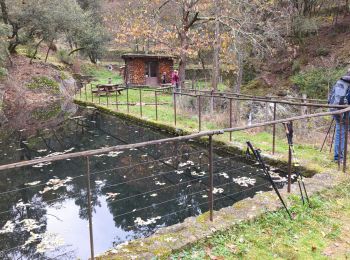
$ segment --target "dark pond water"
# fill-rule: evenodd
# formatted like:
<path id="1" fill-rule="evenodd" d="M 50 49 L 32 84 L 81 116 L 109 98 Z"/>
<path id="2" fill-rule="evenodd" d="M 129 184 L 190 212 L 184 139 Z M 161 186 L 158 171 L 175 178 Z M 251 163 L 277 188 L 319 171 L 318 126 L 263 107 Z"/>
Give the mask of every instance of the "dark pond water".
<path id="1" fill-rule="evenodd" d="M 149 146 L 139 149 L 132 149 L 91 158 L 91 179 L 95 254 L 99 254 L 123 242 L 151 235 L 156 229 L 178 223 L 191 216 L 207 211 L 208 156 L 206 147 L 199 146 L 193 141 L 188 141 Z M 74 159 L 0 172 L 0 243 L 1 259 L 73 259 L 78 258 L 87 259 L 90 253 L 89 245 L 87 197 L 86 161 L 82 159 Z M 16 129 L 15 125 L 5 126 L 1 129 L 0 144 L 0 164 L 110 146 L 158 139 L 168 137 L 165 133 L 159 132 L 99 113 L 92 109 L 79 109 L 73 115 L 64 113 L 56 124 L 42 125 L 40 129 Z M 216 209 L 231 205 L 237 201 L 262 191 L 271 189 L 266 179 L 262 178 L 258 169 L 245 163 L 242 159 L 215 154 L 214 203 Z M 276 175 L 276 179 L 283 183 L 284 179 Z"/>

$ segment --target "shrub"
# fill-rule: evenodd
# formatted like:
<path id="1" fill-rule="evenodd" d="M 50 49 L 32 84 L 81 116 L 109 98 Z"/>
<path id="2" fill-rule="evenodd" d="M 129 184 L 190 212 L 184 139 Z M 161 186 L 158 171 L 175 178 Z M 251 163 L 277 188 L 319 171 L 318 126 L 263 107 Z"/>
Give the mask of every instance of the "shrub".
<path id="1" fill-rule="evenodd" d="M 41 77 L 33 77 L 32 81 L 31 82 L 27 84 L 28 89 L 34 90 L 39 89 L 47 89 L 55 93 L 59 92 L 59 83 L 54 80 L 44 76 L 39 76 Z"/>
<path id="2" fill-rule="evenodd" d="M 328 56 L 330 52 L 330 50 L 326 48 L 322 47 L 321 47 L 317 49 L 316 52 L 316 56 Z"/>
<path id="3" fill-rule="evenodd" d="M 318 29 L 317 21 L 316 18 L 310 17 L 312 18 L 301 16 L 296 16 L 293 21 L 292 25 L 294 36 L 299 37 L 297 38 L 301 39 L 305 36 L 311 35 L 317 33 Z"/>
<path id="4" fill-rule="evenodd" d="M 59 61 L 65 64 L 70 65 L 73 63 L 73 60 L 71 56 L 69 56 L 69 54 L 66 50 L 62 49 L 61 49 L 57 51 L 56 55 Z"/>
<path id="5" fill-rule="evenodd" d="M 294 74 L 300 71 L 301 67 L 301 63 L 300 60 L 294 60 L 292 66 L 292 73 Z"/>
<path id="6" fill-rule="evenodd" d="M 0 67 L 0 80 L 5 78 L 8 74 L 8 72 L 6 68 Z"/>
<path id="7" fill-rule="evenodd" d="M 341 76 L 345 74 L 345 70 L 341 68 L 332 68 L 328 69 L 322 68 L 314 68 L 308 71 L 301 72 L 293 76 L 292 76 L 291 80 L 294 84 L 298 85 L 302 93 L 306 94 L 311 98 L 320 98 L 324 99 L 327 98 L 328 88 L 334 84 Z"/>

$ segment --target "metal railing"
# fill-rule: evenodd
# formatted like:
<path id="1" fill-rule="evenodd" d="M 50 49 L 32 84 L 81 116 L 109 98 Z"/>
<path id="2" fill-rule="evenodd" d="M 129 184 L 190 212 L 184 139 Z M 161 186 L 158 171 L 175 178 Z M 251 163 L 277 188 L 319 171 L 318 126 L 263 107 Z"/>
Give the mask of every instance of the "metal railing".
<path id="1" fill-rule="evenodd" d="M 169 105 L 169 111 L 173 110 L 173 125 L 176 127 L 178 123 L 178 118 L 181 112 L 178 101 L 183 97 L 189 97 L 196 100 L 196 111 L 198 132 L 208 129 L 203 129 L 203 108 L 205 99 L 209 99 L 212 107 L 214 106 L 215 101 L 225 101 L 228 105 L 224 112 L 228 115 L 228 120 L 227 124 L 230 128 L 234 128 L 234 122 L 240 121 L 240 110 L 236 103 L 241 101 L 263 103 L 266 107 L 271 104 L 273 108 L 272 115 L 273 120 L 277 119 L 278 108 L 277 105 L 281 105 L 304 108 L 326 109 L 335 108 L 339 109 L 348 107 L 347 106 L 337 105 L 331 105 L 325 104 L 328 100 L 318 99 L 309 99 L 290 97 L 266 96 L 256 96 L 226 92 L 219 92 L 200 90 L 185 89 L 180 92 L 174 92 L 174 87 L 168 87 L 167 90 L 171 90 L 172 99 L 172 103 L 159 104 L 159 95 L 164 94 L 164 90 L 139 88 L 125 88 L 126 96 L 126 104 L 118 103 L 118 92 L 115 93 L 115 108 L 117 112 L 120 112 L 119 107 L 121 105 L 127 105 L 126 113 L 130 114 L 130 106 L 136 106 L 138 103 L 139 109 L 138 114 L 142 119 L 144 115 L 143 108 L 145 105 L 154 107 L 154 119 L 159 122 L 159 107 L 162 105 Z M 106 103 L 101 103 L 101 96 L 98 94 L 98 102 L 94 100 L 94 96 L 91 92 L 91 97 L 89 101 L 87 91 L 86 85 L 84 86 L 85 96 L 85 100 L 82 96 L 81 88 L 80 91 L 79 98 L 83 101 L 87 101 L 97 104 L 113 108 L 113 103 L 110 103 L 110 93 L 106 92 Z M 147 93 L 154 92 L 154 102 L 150 104 L 143 104 L 143 92 Z M 276 146 L 276 125 L 272 123 L 272 154 L 275 154 Z M 138 102 L 132 105 L 129 99 L 129 91 L 133 91 L 131 90 L 138 91 Z M 232 131 L 229 134 L 229 141 L 232 142 Z"/>
<path id="2" fill-rule="evenodd" d="M 111 147 L 65 154 L 37 159 L 13 163 L 0 166 L 0 171 L 47 163 L 69 159 L 82 158 L 86 158 L 86 171 L 84 175 L 77 176 L 74 178 L 81 178 L 85 177 L 87 182 L 87 198 L 88 208 L 89 230 L 91 257 L 93 259 L 95 254 L 94 251 L 94 242 L 91 202 L 91 188 L 90 184 L 92 175 L 117 169 L 108 169 L 98 172 L 91 172 L 90 159 L 93 156 L 119 151 L 144 147 L 152 145 L 158 145 L 173 142 L 181 142 L 199 138 L 208 137 L 208 176 L 200 177 L 208 180 L 207 190 L 208 194 L 208 200 L 207 204 L 210 212 L 209 217 L 211 222 L 213 219 L 213 214 L 214 202 L 221 198 L 214 199 L 212 190 L 231 183 L 226 183 L 220 186 L 214 186 L 213 176 L 220 173 L 215 173 L 214 165 L 216 163 L 213 157 L 213 150 L 214 146 L 213 137 L 217 135 L 251 129 L 263 126 L 268 126 L 311 118 L 338 115 L 345 115 L 346 124 L 345 125 L 347 133 L 348 129 L 350 107 L 346 108 L 332 112 L 325 112 L 314 114 L 293 117 L 284 119 L 280 119 L 267 122 L 259 123 L 248 126 L 236 127 L 210 131 L 205 131 L 185 136 L 174 137 L 126 145 L 119 145 Z M 147 191 L 147 194 L 174 186 L 187 184 L 192 182 L 202 180 L 197 178 L 183 183 L 175 183 L 166 187 L 155 190 Z M 345 138 L 345 146 L 343 166 L 343 171 L 346 172 L 347 162 L 347 152 L 348 136 L 346 133 Z M 255 186 L 230 194 L 222 194 L 222 197 L 230 197 L 257 187 Z M 0 193 L 0 196 L 14 192 L 19 191 L 18 188 L 13 190 Z M 133 199 L 140 195 L 139 194 L 119 199 L 120 200 Z M 106 187 L 116 187 L 123 183 L 111 183 Z M 160 205 L 173 201 L 176 199 L 170 199 L 157 203 Z M 291 171 L 289 171 L 288 186 L 290 191 L 291 178 L 290 180 Z M 130 214 L 133 212 L 127 212 L 117 215 L 120 216 Z M 154 175 L 142 177 L 144 179 L 154 177 Z M 138 211 L 147 209 L 150 207 L 145 207 L 136 210 Z M 199 191 L 188 196 L 192 196 L 203 191 Z M 267 182 L 261 185 L 261 186 L 270 184 Z M 9 211 L 0 212 L 1 215 Z M 20 190 L 34 188 L 29 187 Z M 168 214 L 176 214 L 176 211 Z M 5 250 L 0 253 L 3 253 L 9 250 Z M 241 169 L 231 169 L 239 171 Z M 73 194 L 70 196 L 75 196 L 78 194 Z M 340 162 L 338 166 L 340 167 Z"/>

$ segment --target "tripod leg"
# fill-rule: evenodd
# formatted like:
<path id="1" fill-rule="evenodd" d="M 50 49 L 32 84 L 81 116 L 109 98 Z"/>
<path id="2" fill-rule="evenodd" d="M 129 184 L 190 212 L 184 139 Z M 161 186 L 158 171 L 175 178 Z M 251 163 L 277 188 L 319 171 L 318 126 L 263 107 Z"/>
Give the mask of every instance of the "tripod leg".
<path id="1" fill-rule="evenodd" d="M 335 132 L 336 128 L 334 127 L 332 138 L 329 152 L 331 153 L 334 141 L 335 136 Z"/>
<path id="2" fill-rule="evenodd" d="M 303 205 L 305 204 L 305 202 L 302 189 L 301 185 L 300 180 L 298 180 L 298 184 L 300 192 L 300 194 Z"/>
<path id="3" fill-rule="evenodd" d="M 326 142 L 326 141 L 331 129 L 334 122 L 334 118 L 333 118 L 327 132 L 325 137 L 323 141 L 323 143 L 321 147 L 320 151 L 321 153 L 323 149 Z"/>

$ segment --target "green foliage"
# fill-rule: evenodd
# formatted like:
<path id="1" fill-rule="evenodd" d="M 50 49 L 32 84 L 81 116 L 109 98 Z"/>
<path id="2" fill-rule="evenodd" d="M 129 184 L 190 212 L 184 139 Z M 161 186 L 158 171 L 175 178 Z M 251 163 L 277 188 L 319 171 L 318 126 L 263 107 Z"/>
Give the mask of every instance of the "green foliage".
<path id="1" fill-rule="evenodd" d="M 318 26 L 316 18 L 312 17 L 296 16 L 293 20 L 292 27 L 295 38 L 296 37 L 300 39 L 304 38 L 303 37 L 317 33 L 318 29 Z"/>
<path id="2" fill-rule="evenodd" d="M 45 88 L 46 89 L 50 90 L 55 93 L 58 93 L 59 89 L 59 83 L 54 80 L 44 76 L 39 76 L 41 77 L 33 77 L 32 81 L 31 82 L 27 84 L 28 89 L 32 90 L 41 89 Z"/>
<path id="3" fill-rule="evenodd" d="M 341 76 L 345 74 L 345 69 L 333 68 L 329 69 L 321 68 L 314 68 L 307 71 L 301 72 L 291 77 L 291 81 L 295 84 L 300 87 L 301 92 L 305 93 L 311 98 L 323 98 L 323 99 L 327 98 L 328 90 Z"/>
<path id="4" fill-rule="evenodd" d="M 70 56 L 69 55 L 68 51 L 63 49 L 61 49 L 57 51 L 56 55 L 59 61 L 65 64 L 70 65 L 73 63 L 73 58 Z"/>
<path id="5" fill-rule="evenodd" d="M 294 74 L 300 71 L 301 67 L 301 64 L 300 60 L 294 60 L 292 66 L 292 70 L 293 74 Z"/>
<path id="6" fill-rule="evenodd" d="M 321 47 L 317 49 L 316 52 L 316 56 L 328 56 L 330 54 L 330 50 L 324 47 Z"/>
<path id="7" fill-rule="evenodd" d="M 8 74 L 8 72 L 6 68 L 0 67 L 0 79 L 1 79 L 5 78 Z"/>
<path id="8" fill-rule="evenodd" d="M 206 240 L 198 243 L 194 246 L 171 255 L 170 259 L 254 259 L 325 259 L 324 250 L 329 246 L 334 245 L 342 235 L 342 229 L 348 229 L 347 217 L 350 211 L 349 195 L 350 189 L 349 184 L 344 183 L 339 186 L 331 190 L 327 190 L 310 198 L 311 202 L 312 208 L 302 205 L 299 197 L 291 196 L 290 199 L 293 204 L 291 210 L 296 218 L 292 221 L 287 218 L 283 209 L 276 212 L 265 214 L 251 222 L 241 222 L 229 230 L 218 232 Z M 342 258 L 343 254 L 346 254 L 346 248 L 339 248 L 335 258 Z"/>

